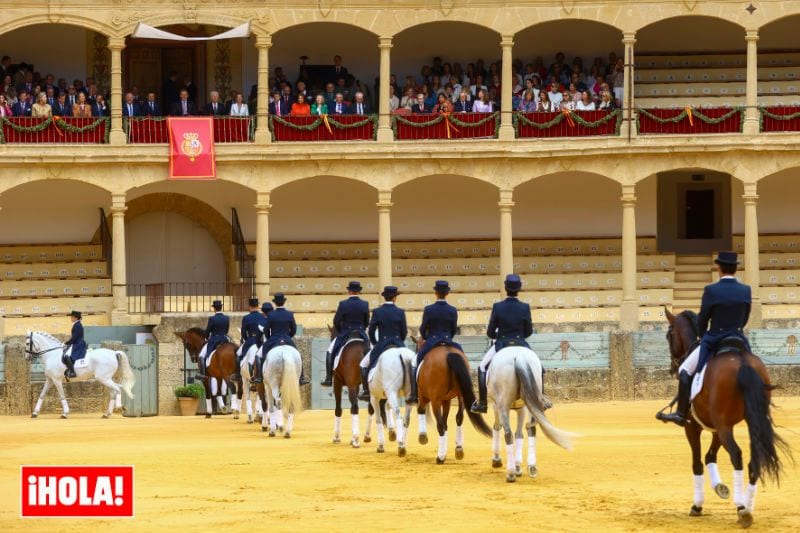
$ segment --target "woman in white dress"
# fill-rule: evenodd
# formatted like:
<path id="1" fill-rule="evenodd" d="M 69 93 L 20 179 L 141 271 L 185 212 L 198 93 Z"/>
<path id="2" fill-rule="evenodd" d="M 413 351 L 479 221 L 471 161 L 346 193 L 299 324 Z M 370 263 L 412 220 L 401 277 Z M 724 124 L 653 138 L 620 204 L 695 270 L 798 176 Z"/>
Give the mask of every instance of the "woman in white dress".
<path id="1" fill-rule="evenodd" d="M 489 99 L 488 94 L 486 90 L 482 89 L 478 90 L 476 99 L 473 104 L 472 108 L 472 112 L 477 113 L 489 113 L 493 112 L 493 103 Z"/>
<path id="2" fill-rule="evenodd" d="M 587 111 L 591 110 L 592 111 L 596 109 L 594 101 L 591 98 L 588 91 L 583 91 L 581 94 L 581 101 L 577 103 L 576 109 L 580 111 Z"/>
<path id="3" fill-rule="evenodd" d="M 230 115 L 233 116 L 249 116 L 249 112 L 248 105 L 244 103 L 244 99 L 242 93 L 237 93 L 235 99 L 235 100 L 231 106 Z"/>

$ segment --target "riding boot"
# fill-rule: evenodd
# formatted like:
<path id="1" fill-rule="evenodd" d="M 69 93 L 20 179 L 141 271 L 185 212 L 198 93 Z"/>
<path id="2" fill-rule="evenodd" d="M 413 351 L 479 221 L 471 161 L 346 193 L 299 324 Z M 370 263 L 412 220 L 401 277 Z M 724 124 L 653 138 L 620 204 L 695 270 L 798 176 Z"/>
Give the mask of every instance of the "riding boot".
<path id="1" fill-rule="evenodd" d="M 360 368 L 361 373 L 362 391 L 357 398 L 360 400 L 370 402 L 370 394 L 368 380 L 369 368 Z"/>
<path id="2" fill-rule="evenodd" d="M 242 381 L 242 377 L 240 373 L 241 363 L 242 358 L 238 356 L 236 356 L 236 364 L 235 369 L 233 373 L 230 378 L 232 381 L 236 382 L 240 382 Z"/>
<path id="3" fill-rule="evenodd" d="M 198 358 L 198 373 L 196 374 L 194 379 L 197 381 L 202 381 L 206 379 L 206 370 L 205 359 L 201 357 L 202 358 Z"/>
<path id="4" fill-rule="evenodd" d="M 251 380 L 250 379 L 251 384 L 260 384 L 263 382 L 262 375 L 261 377 L 263 363 L 260 357 L 256 357 L 255 362 L 253 366 L 253 370 Z"/>
<path id="5" fill-rule="evenodd" d="M 416 405 L 418 402 L 418 388 L 416 374 L 416 367 L 412 367 L 411 372 L 410 380 L 411 390 L 410 395 L 406 399 L 406 405 Z"/>
<path id="6" fill-rule="evenodd" d="M 301 365 L 299 381 L 300 386 L 309 385 L 310 381 L 305 375 L 303 366 Z"/>
<path id="7" fill-rule="evenodd" d="M 662 422 L 673 422 L 682 427 L 686 425 L 690 402 L 690 393 L 692 377 L 687 371 L 681 371 L 679 377 L 679 384 L 677 402 L 677 408 L 675 412 L 666 414 L 660 413 L 658 417 Z"/>
<path id="8" fill-rule="evenodd" d="M 326 375 L 325 379 L 321 382 L 321 386 L 328 387 L 332 387 L 332 378 L 333 368 L 332 370 L 333 362 L 333 356 L 329 351 L 326 355 Z"/>
<path id="9" fill-rule="evenodd" d="M 484 371 L 478 370 L 478 379 L 479 397 L 473 404 L 470 409 L 471 412 L 476 413 L 487 413 L 487 395 L 486 372 Z"/>
<path id="10" fill-rule="evenodd" d="M 71 357 L 64 357 L 63 360 L 64 363 L 67 368 L 64 374 L 67 379 L 73 378 L 77 378 L 74 368 L 74 361 L 72 361 Z"/>

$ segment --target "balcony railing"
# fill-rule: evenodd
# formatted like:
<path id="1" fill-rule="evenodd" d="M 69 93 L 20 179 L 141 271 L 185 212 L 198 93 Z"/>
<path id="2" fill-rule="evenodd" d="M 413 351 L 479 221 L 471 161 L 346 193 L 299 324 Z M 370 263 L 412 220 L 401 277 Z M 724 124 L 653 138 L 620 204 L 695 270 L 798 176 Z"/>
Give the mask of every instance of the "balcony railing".
<path id="1" fill-rule="evenodd" d="M 515 113 L 514 122 L 517 138 L 548 138 L 598 136 L 612 136 L 619 135 L 622 122 L 622 110 L 609 111 L 601 110 L 599 111 L 573 111 L 551 112 Z"/>
<path id="2" fill-rule="evenodd" d="M 800 131 L 800 107 L 796 106 L 774 106 L 770 107 L 763 107 L 759 108 L 761 127 L 760 132 L 795 132 Z"/>
<path id="3" fill-rule="evenodd" d="M 391 120 L 396 140 L 464 139 L 481 138 L 495 138 L 498 132 L 500 117 L 498 112 L 491 113 L 458 113 L 394 115 Z"/>
<path id="4" fill-rule="evenodd" d="M 678 134 L 686 134 L 690 135 L 701 134 L 741 133 L 745 114 L 743 107 L 709 108 L 702 108 L 686 107 L 677 109 L 662 109 L 658 108 L 644 109 L 638 109 L 637 126 L 639 135 Z"/>
<path id="5" fill-rule="evenodd" d="M 333 115 L 311 116 L 274 116 L 269 117 L 273 141 L 339 141 L 374 140 L 377 130 L 377 115 Z"/>
<path id="6" fill-rule="evenodd" d="M 128 314 L 151 314 L 203 312 L 210 311 L 213 300 L 222 300 L 225 310 L 232 311 L 244 311 L 248 309 L 248 301 L 254 294 L 254 284 L 252 280 L 241 282 L 177 282 L 146 284 L 127 284 Z"/>
<path id="7" fill-rule="evenodd" d="M 123 128 L 126 133 L 128 144 L 166 144 L 169 140 L 166 117 L 123 117 Z M 215 143 L 244 143 L 253 141 L 255 126 L 255 117 L 213 116 L 214 137 Z"/>
<path id="8" fill-rule="evenodd" d="M 110 117 L 51 117 L 45 118 L 21 117 L 0 117 L 0 143 L 55 144 L 101 144 L 108 143 L 110 128 Z"/>

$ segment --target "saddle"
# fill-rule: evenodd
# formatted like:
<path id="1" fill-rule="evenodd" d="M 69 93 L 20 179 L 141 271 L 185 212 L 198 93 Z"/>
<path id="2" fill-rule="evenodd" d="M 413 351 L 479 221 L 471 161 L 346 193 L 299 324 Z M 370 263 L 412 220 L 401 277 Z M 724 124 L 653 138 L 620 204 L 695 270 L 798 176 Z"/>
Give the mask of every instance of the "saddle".
<path id="1" fill-rule="evenodd" d="M 359 331 L 351 331 L 347 336 L 345 340 L 345 344 L 343 346 L 354 340 L 362 341 L 363 343 L 363 338 L 360 333 Z"/>
<path id="2" fill-rule="evenodd" d="M 728 353 L 744 354 L 747 350 L 747 346 L 744 340 L 737 336 L 729 336 L 724 338 L 720 341 L 716 350 L 717 355 Z"/>

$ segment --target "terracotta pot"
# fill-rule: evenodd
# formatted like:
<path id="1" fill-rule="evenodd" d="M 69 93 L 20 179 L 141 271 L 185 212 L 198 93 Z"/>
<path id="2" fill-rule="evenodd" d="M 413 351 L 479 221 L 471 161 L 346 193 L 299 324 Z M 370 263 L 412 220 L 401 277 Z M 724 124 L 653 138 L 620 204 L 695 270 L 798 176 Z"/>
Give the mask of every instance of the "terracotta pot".
<path id="1" fill-rule="evenodd" d="M 196 414 L 199 400 L 197 398 L 187 397 L 178 398 L 181 414 L 183 416 L 192 416 Z"/>

